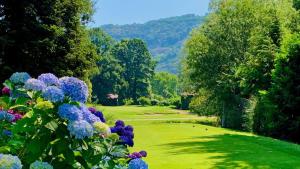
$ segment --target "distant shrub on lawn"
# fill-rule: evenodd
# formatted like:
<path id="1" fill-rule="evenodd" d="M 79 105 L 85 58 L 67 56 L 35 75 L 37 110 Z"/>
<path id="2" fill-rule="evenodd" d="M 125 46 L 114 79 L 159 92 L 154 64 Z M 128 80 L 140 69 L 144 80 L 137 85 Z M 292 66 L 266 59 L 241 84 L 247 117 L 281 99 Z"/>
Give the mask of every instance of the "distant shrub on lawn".
<path id="1" fill-rule="evenodd" d="M 151 105 L 151 100 L 149 98 L 145 97 L 141 97 L 137 100 L 138 102 L 138 104 L 144 106 Z"/>
<path id="2" fill-rule="evenodd" d="M 141 158 L 147 155 L 144 151 L 129 154 L 128 146 L 131 147 L 134 145 L 133 139 L 134 135 L 132 126 L 125 126 L 124 122 L 120 120 L 116 121 L 114 126 L 110 128 L 107 124 L 107 121 L 101 112 L 92 107 L 87 107 L 85 103 L 88 98 L 88 89 L 86 84 L 82 81 L 73 77 L 63 77 L 59 79 L 52 74 L 42 74 L 36 79 L 32 78 L 26 73 L 14 73 L 9 80 L 5 81 L 0 100 L 0 168 L 7 169 L 11 169 L 11 165 L 15 169 L 28 168 L 87 168 L 112 168 L 125 169 L 129 168 L 140 169 L 148 169 L 147 165 Z"/>
<path id="3" fill-rule="evenodd" d="M 133 105 L 134 103 L 134 102 L 132 98 L 128 98 L 130 99 L 124 99 L 123 102 L 124 105 Z"/>

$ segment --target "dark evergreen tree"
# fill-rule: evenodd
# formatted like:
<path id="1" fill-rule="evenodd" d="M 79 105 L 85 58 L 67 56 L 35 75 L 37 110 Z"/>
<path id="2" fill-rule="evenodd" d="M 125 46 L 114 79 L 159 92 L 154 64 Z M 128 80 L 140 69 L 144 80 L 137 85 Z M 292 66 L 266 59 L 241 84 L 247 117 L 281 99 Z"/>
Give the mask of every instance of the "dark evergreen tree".
<path id="1" fill-rule="evenodd" d="M 37 0 L 1 0 L 0 5 L 0 81 L 6 79 L 12 72 L 21 71 L 25 71 L 34 76 L 44 72 L 52 72 L 60 76 L 66 75 L 79 77 L 87 81 L 92 71 L 96 69 L 95 62 L 97 56 L 93 46 L 88 38 L 84 25 L 89 21 L 92 10 L 92 6 L 90 0 Z"/>

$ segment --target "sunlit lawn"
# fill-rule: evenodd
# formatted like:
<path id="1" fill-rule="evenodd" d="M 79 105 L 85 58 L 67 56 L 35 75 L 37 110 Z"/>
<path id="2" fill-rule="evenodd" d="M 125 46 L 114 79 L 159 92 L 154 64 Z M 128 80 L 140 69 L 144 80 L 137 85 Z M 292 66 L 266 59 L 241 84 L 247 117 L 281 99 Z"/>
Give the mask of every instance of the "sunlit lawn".
<path id="1" fill-rule="evenodd" d="M 268 138 L 256 136 L 248 133 L 237 132 L 225 129 L 190 123 L 173 123 L 167 122 L 168 117 L 177 121 L 197 118 L 198 116 L 190 115 L 183 111 L 180 111 L 165 107 L 143 107 L 133 106 L 111 107 L 99 107 L 108 116 L 112 116 L 116 119 L 124 119 L 135 128 L 135 146 L 133 150 L 140 150 L 145 149 L 150 155 L 145 159 L 149 164 L 151 169 L 202 169 L 225 168 L 232 169 L 236 168 L 271 169 L 289 169 L 300 168 L 300 146 Z"/>

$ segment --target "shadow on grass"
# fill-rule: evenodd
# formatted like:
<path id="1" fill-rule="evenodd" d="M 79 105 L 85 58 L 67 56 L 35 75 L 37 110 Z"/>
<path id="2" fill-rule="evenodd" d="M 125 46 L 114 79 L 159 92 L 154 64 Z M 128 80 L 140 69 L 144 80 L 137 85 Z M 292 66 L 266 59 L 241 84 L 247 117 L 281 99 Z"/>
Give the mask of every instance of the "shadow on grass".
<path id="1" fill-rule="evenodd" d="M 293 169 L 299 168 L 300 164 L 300 149 L 298 145 L 288 143 L 263 137 L 241 135 L 235 134 L 227 134 L 223 135 L 218 135 L 203 137 L 195 137 L 185 142 L 184 141 L 161 145 L 165 148 L 169 149 L 169 153 L 173 155 L 188 154 L 195 154 L 206 153 L 208 159 L 214 161 L 214 168 L 234 169 L 237 168 L 250 168 L 257 169 L 255 168 L 272 169 Z"/>

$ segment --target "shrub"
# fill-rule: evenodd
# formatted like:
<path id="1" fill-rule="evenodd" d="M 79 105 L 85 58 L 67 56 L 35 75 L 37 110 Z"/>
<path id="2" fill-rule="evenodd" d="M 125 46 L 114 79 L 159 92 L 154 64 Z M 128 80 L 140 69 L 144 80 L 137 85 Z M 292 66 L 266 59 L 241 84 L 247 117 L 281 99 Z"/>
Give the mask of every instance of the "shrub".
<path id="1" fill-rule="evenodd" d="M 163 100 L 161 101 L 160 101 L 158 105 L 161 106 L 170 106 L 170 102 L 167 100 Z"/>
<path id="2" fill-rule="evenodd" d="M 133 105 L 134 104 L 134 100 L 131 98 L 127 99 L 124 99 L 123 101 L 124 105 Z"/>
<path id="3" fill-rule="evenodd" d="M 151 100 L 149 98 L 145 97 L 141 97 L 137 100 L 138 102 L 138 104 L 143 106 L 150 105 L 151 105 Z"/>
<path id="4" fill-rule="evenodd" d="M 169 101 L 170 105 L 172 105 L 176 107 L 177 109 L 181 108 L 181 98 L 179 97 L 172 97 L 174 98 L 170 98 Z"/>
<path id="5" fill-rule="evenodd" d="M 158 105 L 159 104 L 159 100 L 153 99 L 151 99 L 151 105 L 154 106 Z"/>
<path id="6" fill-rule="evenodd" d="M 40 80 L 28 78 L 27 73 L 19 74 L 13 74 L 11 80 L 5 81 L 5 87 L 0 98 L 0 162 L 0 168 L 11 168 L 10 166 L 14 165 L 16 169 L 23 167 L 28 168 L 101 168 L 127 168 L 132 159 L 129 153 L 128 146 L 133 146 L 133 127 L 125 125 L 123 121 L 117 121 L 114 127 L 110 128 L 107 124 L 105 118 L 101 112 L 91 107 L 89 108 L 84 104 L 88 97 L 88 91 L 85 83 L 77 78 L 69 77 L 60 78 L 57 83 L 55 75 L 49 74 L 44 74 Z M 22 79 L 29 79 L 25 81 Z M 13 155 L 20 155 L 18 157 Z"/>

